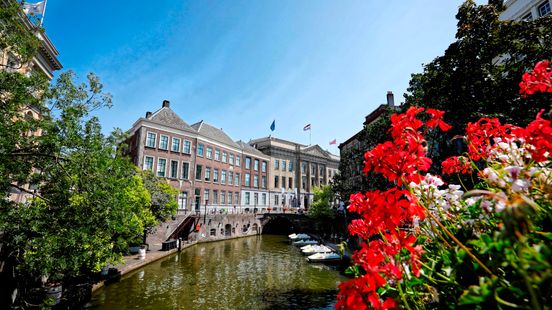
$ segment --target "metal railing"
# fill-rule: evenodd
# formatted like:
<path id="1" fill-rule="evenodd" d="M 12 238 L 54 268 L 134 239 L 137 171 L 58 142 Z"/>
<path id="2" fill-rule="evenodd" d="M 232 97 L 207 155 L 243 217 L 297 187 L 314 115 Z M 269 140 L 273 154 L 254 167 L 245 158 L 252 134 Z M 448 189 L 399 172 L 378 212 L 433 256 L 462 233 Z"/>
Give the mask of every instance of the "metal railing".
<path id="1" fill-rule="evenodd" d="M 179 209 L 177 214 L 193 214 L 202 215 L 206 213 L 214 215 L 215 214 L 263 214 L 267 213 L 278 214 L 291 214 L 300 213 L 299 208 L 284 207 L 262 206 L 255 206 L 251 205 L 249 206 L 202 206 L 198 209 L 189 210 L 185 209 Z"/>

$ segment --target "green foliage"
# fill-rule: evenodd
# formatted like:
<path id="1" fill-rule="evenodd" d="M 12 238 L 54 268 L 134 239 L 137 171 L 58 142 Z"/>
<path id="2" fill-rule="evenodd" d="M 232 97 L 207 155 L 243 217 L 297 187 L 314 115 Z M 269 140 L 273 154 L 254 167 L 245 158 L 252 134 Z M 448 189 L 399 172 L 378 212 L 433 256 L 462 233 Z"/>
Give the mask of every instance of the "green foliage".
<path id="1" fill-rule="evenodd" d="M 116 262 L 128 247 L 128 240 L 142 232 L 146 224 L 156 220 L 149 208 L 151 198 L 131 162 L 117 154 L 114 140 L 104 137 L 97 118 L 88 116 L 91 110 L 110 104 L 109 96 L 101 94 L 102 88 L 95 76 L 90 75 L 88 84 L 74 85 L 72 73 L 63 73 L 56 84 L 46 91 L 50 109 L 43 109 L 42 119 L 36 122 L 43 131 L 41 136 L 10 135 L 11 153 L 0 152 L 2 179 L 11 181 L 8 185 L 16 181 L 35 184 L 37 188 L 36 197 L 25 204 L 17 205 L 4 201 L 0 215 L 0 228 L 4 233 L 4 242 L 14 249 L 20 269 L 31 275 L 46 275 L 55 280 L 96 271 L 109 262 Z M 9 157 L 18 154 L 17 159 L 29 168 L 15 175 L 9 172 Z M 9 127 L 10 120 L 5 120 L 2 129 Z M 33 146 L 24 150 L 20 147 L 25 145 Z"/>
<path id="2" fill-rule="evenodd" d="M 167 181 L 154 175 L 151 171 L 146 170 L 140 172 L 143 183 L 151 198 L 150 210 L 153 216 L 153 220 L 145 223 L 145 235 L 150 232 L 151 232 L 154 227 L 171 216 L 175 214 L 178 207 L 178 204 L 176 198 L 179 192 L 173 188 Z"/>
<path id="3" fill-rule="evenodd" d="M 54 85 L 50 86 L 43 77 L 36 75 L 26 76 L 16 72 L 0 70 L 0 196 L 0 227 L 3 249 L 17 266 L 17 281 L 23 283 L 40 276 L 48 276 L 51 282 L 98 271 L 108 263 L 117 262 L 127 250 L 129 240 L 141 235 L 147 225 L 155 222 L 156 217 L 150 208 L 151 197 L 134 165 L 117 151 L 116 136 L 107 137 L 102 134 L 99 119 L 90 115 L 93 110 L 111 106 L 111 96 L 103 92 L 102 85 L 95 75 L 89 73 L 87 83 L 76 83 L 74 74 L 70 72 L 61 74 Z M 24 61 L 33 56 L 37 45 L 36 37 L 21 24 L 18 7 L 1 4 L 0 11 L 2 22 L 0 26 L 0 47 L 12 50 Z M 29 198 L 24 204 L 8 199 L 12 191 L 18 191 L 28 194 Z M 38 119 L 25 115 L 29 108 L 41 115 Z"/>
<path id="4" fill-rule="evenodd" d="M 442 159 L 462 151 L 458 146 L 451 143 L 452 137 L 463 133 L 468 122 L 473 122 L 482 117 L 490 116 L 499 118 L 504 122 L 523 126 L 533 119 L 540 109 L 548 109 L 551 103 L 542 94 L 526 97 L 519 95 L 519 82 L 523 73 L 532 68 L 538 61 L 552 58 L 552 15 L 529 21 L 500 21 L 498 17 L 502 6 L 499 1 L 491 1 L 496 5 L 477 5 L 472 1 L 467 1 L 460 7 L 456 17 L 458 21 L 456 40 L 446 50 L 443 56 L 437 57 L 424 67 L 423 73 L 413 74 L 405 98 L 406 105 L 436 108 L 446 112 L 446 121 L 453 126 L 452 130 L 445 134 L 433 137 L 431 141 L 434 161 L 438 167 Z"/>
<path id="5" fill-rule="evenodd" d="M 334 219 L 336 211 L 332 208 L 331 203 L 334 199 L 335 196 L 332 190 L 331 186 L 327 185 L 326 186 L 316 187 L 313 189 L 314 197 L 312 205 L 308 211 L 308 216 L 317 219 Z"/>

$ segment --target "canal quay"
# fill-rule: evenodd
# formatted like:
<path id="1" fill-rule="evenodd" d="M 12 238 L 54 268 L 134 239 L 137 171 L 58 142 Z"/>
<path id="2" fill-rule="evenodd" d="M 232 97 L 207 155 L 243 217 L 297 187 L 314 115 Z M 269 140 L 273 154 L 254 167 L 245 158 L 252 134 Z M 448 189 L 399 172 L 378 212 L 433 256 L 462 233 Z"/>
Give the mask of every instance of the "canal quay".
<path id="1" fill-rule="evenodd" d="M 120 281 L 102 287 L 94 293 L 91 300 L 84 308 L 89 309 L 333 309 L 337 294 L 337 285 L 347 279 L 333 267 L 321 264 L 309 264 L 298 248 L 290 244 L 285 236 L 277 235 L 257 235 L 254 236 L 197 244 L 158 260 L 123 276 Z"/>

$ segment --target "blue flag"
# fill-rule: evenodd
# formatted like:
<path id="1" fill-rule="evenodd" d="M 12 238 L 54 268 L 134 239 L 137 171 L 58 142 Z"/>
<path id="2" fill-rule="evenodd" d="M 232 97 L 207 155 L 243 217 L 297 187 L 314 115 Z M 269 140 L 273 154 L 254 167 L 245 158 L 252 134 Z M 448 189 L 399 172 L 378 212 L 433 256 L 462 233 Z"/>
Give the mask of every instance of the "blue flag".
<path id="1" fill-rule="evenodd" d="M 271 125 L 270 127 L 271 131 L 274 131 L 275 129 L 275 120 L 274 120 Z"/>

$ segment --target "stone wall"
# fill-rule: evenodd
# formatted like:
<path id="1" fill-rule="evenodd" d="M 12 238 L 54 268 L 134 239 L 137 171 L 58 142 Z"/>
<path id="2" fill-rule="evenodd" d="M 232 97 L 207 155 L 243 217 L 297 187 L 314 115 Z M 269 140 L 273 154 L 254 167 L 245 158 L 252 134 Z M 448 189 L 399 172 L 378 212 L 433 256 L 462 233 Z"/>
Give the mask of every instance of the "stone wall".
<path id="1" fill-rule="evenodd" d="M 189 237 L 189 241 L 207 242 L 254 235 L 260 234 L 262 229 L 260 220 L 259 220 L 257 215 L 249 214 L 217 214 L 215 215 L 207 215 L 204 219 L 203 215 L 198 221 L 199 231 L 191 233 Z"/>

